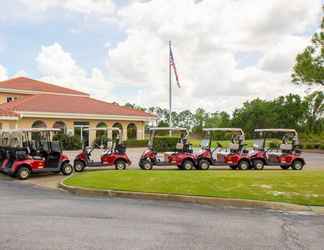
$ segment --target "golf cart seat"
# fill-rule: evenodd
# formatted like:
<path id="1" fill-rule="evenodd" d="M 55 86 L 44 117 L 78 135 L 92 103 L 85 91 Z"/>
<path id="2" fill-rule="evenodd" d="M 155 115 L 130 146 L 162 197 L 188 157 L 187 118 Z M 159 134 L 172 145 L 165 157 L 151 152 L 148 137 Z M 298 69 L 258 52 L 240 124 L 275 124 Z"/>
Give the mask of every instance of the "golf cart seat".
<path id="1" fill-rule="evenodd" d="M 239 144 L 235 144 L 231 143 L 229 146 L 229 149 L 232 151 L 236 151 L 240 149 L 240 145 Z"/>
<path id="2" fill-rule="evenodd" d="M 293 145 L 291 144 L 281 144 L 280 146 L 280 150 L 285 151 L 291 151 L 293 149 Z"/>
<path id="3" fill-rule="evenodd" d="M 117 144 L 119 145 L 116 145 L 115 151 L 121 154 L 127 153 L 126 152 L 126 146 L 122 144 Z"/>
<path id="4" fill-rule="evenodd" d="M 212 159 L 215 160 L 219 160 L 224 159 L 225 156 L 229 154 L 229 150 L 228 152 L 227 150 L 220 147 L 216 147 L 212 152 Z"/>

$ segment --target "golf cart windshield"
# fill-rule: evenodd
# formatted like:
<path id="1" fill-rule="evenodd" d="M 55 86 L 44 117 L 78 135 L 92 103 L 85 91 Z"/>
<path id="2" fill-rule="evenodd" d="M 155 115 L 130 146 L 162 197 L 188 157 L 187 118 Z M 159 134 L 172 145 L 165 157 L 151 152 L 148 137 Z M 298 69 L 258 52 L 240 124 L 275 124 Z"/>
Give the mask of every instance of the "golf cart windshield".
<path id="1" fill-rule="evenodd" d="M 114 147 L 122 144 L 122 130 L 118 128 L 115 127 L 111 128 L 101 127 L 103 128 L 97 127 L 99 128 L 87 128 L 83 130 L 90 131 L 95 131 L 96 135 L 96 139 L 92 142 L 92 147 L 96 147 L 104 149 L 104 148 L 109 149 L 115 148 Z"/>
<path id="2" fill-rule="evenodd" d="M 158 149 L 164 151 L 162 150 L 167 148 L 171 150 L 171 148 L 177 150 L 184 150 L 188 145 L 188 131 L 186 128 L 182 128 L 174 127 L 175 128 L 167 127 L 156 127 L 152 128 L 149 128 L 150 134 L 148 145 L 148 148 L 153 150 L 153 148 L 155 148 L 157 142 L 159 144 Z M 172 137 L 169 136 L 170 131 L 172 133 Z"/>
<path id="3" fill-rule="evenodd" d="M 253 148 L 257 150 L 262 150 L 264 147 L 264 139 L 255 139 L 254 141 Z"/>
<path id="4" fill-rule="evenodd" d="M 217 141 L 217 147 L 219 148 L 223 146 L 219 143 L 223 140 L 227 140 L 231 142 L 229 146 L 230 150 L 237 150 L 241 148 L 244 145 L 245 137 L 243 130 L 239 128 L 205 128 L 202 130 L 206 133 L 206 137 L 209 140 L 205 139 L 204 139 L 201 144 L 201 148 L 206 148 L 210 147 L 211 143 L 212 140 Z M 205 144 L 208 143 L 208 145 Z"/>

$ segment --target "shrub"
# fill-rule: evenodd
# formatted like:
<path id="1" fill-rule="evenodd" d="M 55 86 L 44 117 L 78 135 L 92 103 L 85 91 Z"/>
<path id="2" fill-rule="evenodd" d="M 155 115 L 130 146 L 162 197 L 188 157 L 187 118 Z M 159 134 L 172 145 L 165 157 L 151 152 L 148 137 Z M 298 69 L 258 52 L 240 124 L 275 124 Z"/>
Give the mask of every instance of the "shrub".
<path id="1" fill-rule="evenodd" d="M 153 144 L 153 149 L 158 152 L 176 151 L 176 145 L 178 141 L 178 137 L 171 137 L 168 136 L 164 137 L 155 137 Z"/>
<path id="2" fill-rule="evenodd" d="M 71 136 L 61 133 L 59 133 L 53 137 L 53 140 L 60 141 L 60 142 L 62 146 L 63 150 L 77 150 L 82 148 L 82 143 L 79 136 Z"/>
<path id="3" fill-rule="evenodd" d="M 105 136 L 100 137 L 102 138 L 98 137 L 96 138 L 94 142 L 94 144 L 101 146 L 103 145 L 105 147 L 107 146 L 107 142 L 109 141 L 107 137 Z"/>
<path id="4" fill-rule="evenodd" d="M 315 148 L 314 144 L 310 143 L 306 143 L 305 145 L 304 143 L 304 148 L 307 149 L 314 149 Z"/>
<path id="5" fill-rule="evenodd" d="M 146 147 L 148 144 L 148 140 L 142 140 L 130 139 L 126 141 L 125 140 L 125 145 L 128 147 Z"/>
<path id="6" fill-rule="evenodd" d="M 324 150 L 324 143 L 322 144 L 320 144 L 319 149 Z"/>
<path id="7" fill-rule="evenodd" d="M 280 144 L 274 142 L 270 142 L 269 144 L 269 148 L 279 148 L 280 146 Z"/>

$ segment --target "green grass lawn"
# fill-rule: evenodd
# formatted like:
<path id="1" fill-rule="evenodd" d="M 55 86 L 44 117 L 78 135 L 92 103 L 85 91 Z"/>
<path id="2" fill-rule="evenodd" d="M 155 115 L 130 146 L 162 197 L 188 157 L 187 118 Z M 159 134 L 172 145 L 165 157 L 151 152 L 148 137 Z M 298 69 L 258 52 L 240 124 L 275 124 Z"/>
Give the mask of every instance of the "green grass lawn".
<path id="1" fill-rule="evenodd" d="M 68 185 L 90 188 L 145 192 L 168 193 L 176 194 L 193 195 L 216 197 L 285 202 L 306 205 L 324 205 L 324 171 L 286 171 L 278 170 L 248 171 L 244 172 L 240 171 L 221 170 L 199 171 L 161 170 L 146 171 L 138 170 L 116 171 L 93 171 L 76 174 L 63 182 Z"/>

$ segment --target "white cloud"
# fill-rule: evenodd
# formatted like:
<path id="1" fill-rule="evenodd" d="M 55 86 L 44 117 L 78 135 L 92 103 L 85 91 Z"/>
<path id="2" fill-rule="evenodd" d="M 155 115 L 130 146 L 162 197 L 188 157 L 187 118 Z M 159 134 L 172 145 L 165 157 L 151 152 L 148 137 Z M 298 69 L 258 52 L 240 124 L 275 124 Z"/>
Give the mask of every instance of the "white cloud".
<path id="1" fill-rule="evenodd" d="M 129 5 L 118 12 L 118 18 L 123 24 L 127 35 L 126 39 L 113 48 L 109 48 L 107 66 L 112 81 L 120 82 L 140 88 L 135 99 L 140 100 L 140 104 L 148 106 L 155 105 L 167 105 L 168 95 L 168 39 L 174 40 L 174 54 L 182 85 L 181 89 L 174 88 L 175 109 L 204 107 L 210 110 L 223 109 L 231 110 L 247 99 L 258 97 L 270 98 L 291 92 L 301 93 L 303 91 L 290 83 L 290 71 L 298 52 L 302 50 L 310 38 L 303 34 L 318 25 L 321 8 L 321 0 L 312 1 L 296 0 L 293 5 L 290 1 L 274 0 L 270 1 L 248 0 L 238 1 L 234 0 L 224 1 L 207 0 L 199 1 L 178 0 L 170 1 L 166 4 L 165 0 L 152 0 L 144 3 L 140 1 L 132 1 Z M 260 53 L 260 58 L 258 62 L 246 69 L 241 68 L 237 60 L 237 54 L 242 53 Z"/>
<path id="2" fill-rule="evenodd" d="M 286 36 L 281 39 L 280 43 L 274 43 L 264 55 L 259 64 L 260 67 L 265 70 L 276 73 L 279 72 L 279 73 L 286 72 L 292 69 L 296 59 L 296 55 L 302 51 L 303 51 L 305 47 L 309 44 L 310 40 L 308 38 L 300 36 Z"/>
<path id="3" fill-rule="evenodd" d="M 1 65 L 0 66 L 0 81 L 7 80 L 8 78 L 7 71 L 5 67 Z"/>
<path id="4" fill-rule="evenodd" d="M 42 46 L 41 50 L 38 55 L 36 59 L 37 64 L 39 72 L 41 76 L 41 80 L 51 82 L 57 84 L 61 84 L 66 87 L 75 88 L 73 89 L 84 91 L 93 95 L 99 98 L 105 97 L 110 91 L 112 87 L 111 82 L 107 81 L 102 71 L 96 68 L 93 68 L 88 72 L 75 62 L 70 53 L 65 51 L 59 43 L 55 43 L 49 46 Z"/>
<path id="5" fill-rule="evenodd" d="M 77 0 L 19 0 L 26 6 L 30 9 L 36 11 L 45 11 L 56 8 L 61 8 L 69 11 L 81 13 L 87 15 L 93 15 L 104 16 L 108 17 L 109 15 L 113 15 L 115 11 L 115 3 L 111 0 L 81 0 L 83 1 Z"/>
<path id="6" fill-rule="evenodd" d="M 36 13 L 35 17 L 45 15 L 51 9 L 68 12 L 81 13 L 83 16 L 118 20 L 126 35 L 125 39 L 117 43 L 113 40 L 101 45 L 107 49 L 107 72 L 96 68 L 87 70 L 57 43 L 42 47 L 37 59 L 38 68 L 42 79 L 91 93 L 97 97 L 113 99 L 111 91 L 118 90 L 117 85 L 129 86 L 135 93 L 119 93 L 117 102 L 137 102 L 141 105 L 150 106 L 161 105 L 167 107 L 168 99 L 168 40 L 173 40 L 173 50 L 182 88 L 178 89 L 174 82 L 174 107 L 178 110 L 182 109 L 202 107 L 211 111 L 220 110 L 232 110 L 243 102 L 255 97 L 270 98 L 291 92 L 302 93 L 303 89 L 290 84 L 290 71 L 298 52 L 303 50 L 310 38 L 308 34 L 318 26 L 321 12 L 321 0 L 295 0 L 293 4 L 287 0 L 271 0 L 267 1 L 253 0 L 230 0 L 226 1 L 206 0 L 129 0 L 127 5 L 122 5 L 116 0 L 18 0 L 26 9 L 26 13 Z M 245 69 L 238 57 L 243 54 L 259 55 L 248 62 L 250 58 L 244 58 Z M 82 29 L 74 30 L 70 32 L 82 32 Z"/>

